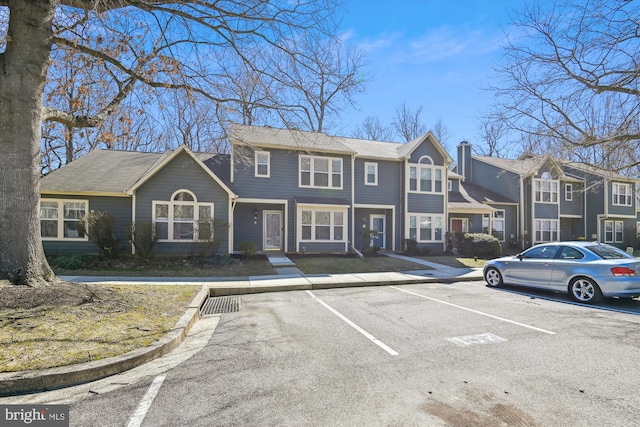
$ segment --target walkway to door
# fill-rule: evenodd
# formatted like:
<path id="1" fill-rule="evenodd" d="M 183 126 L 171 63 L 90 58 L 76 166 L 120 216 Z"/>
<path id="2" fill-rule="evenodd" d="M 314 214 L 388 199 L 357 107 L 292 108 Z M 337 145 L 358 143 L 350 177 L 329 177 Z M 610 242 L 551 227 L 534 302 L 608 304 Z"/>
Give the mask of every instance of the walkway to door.
<path id="1" fill-rule="evenodd" d="M 302 271 L 297 268 L 296 267 L 294 262 L 290 260 L 287 256 L 281 253 L 277 253 L 269 254 L 268 252 L 267 257 L 269 261 L 279 276 L 280 275 L 297 275 L 301 276 L 303 275 Z"/>

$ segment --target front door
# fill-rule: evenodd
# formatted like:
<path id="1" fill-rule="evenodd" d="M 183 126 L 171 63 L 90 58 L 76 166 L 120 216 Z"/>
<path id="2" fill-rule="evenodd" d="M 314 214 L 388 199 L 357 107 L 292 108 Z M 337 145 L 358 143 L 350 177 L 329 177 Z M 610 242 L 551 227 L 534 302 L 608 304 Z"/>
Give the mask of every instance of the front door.
<path id="1" fill-rule="evenodd" d="M 264 251 L 280 251 L 282 248 L 282 213 L 279 211 L 264 211 Z"/>
<path id="2" fill-rule="evenodd" d="M 378 233 L 376 237 L 371 240 L 371 246 L 377 246 L 384 250 L 385 246 L 385 236 L 386 228 L 385 219 L 385 215 L 371 215 L 370 219 L 371 229 L 377 231 Z"/>

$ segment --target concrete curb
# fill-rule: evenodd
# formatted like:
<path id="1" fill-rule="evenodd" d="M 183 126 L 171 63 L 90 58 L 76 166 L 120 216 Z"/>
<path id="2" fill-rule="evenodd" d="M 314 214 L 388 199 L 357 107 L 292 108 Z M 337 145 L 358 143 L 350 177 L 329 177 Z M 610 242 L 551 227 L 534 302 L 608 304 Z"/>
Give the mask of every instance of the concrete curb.
<path id="1" fill-rule="evenodd" d="M 446 283 L 482 280 L 477 277 L 461 277 L 443 278 L 429 277 L 394 280 L 312 283 L 313 276 L 307 276 L 306 283 L 298 284 L 272 284 L 264 283 L 254 286 L 224 286 L 224 282 L 217 282 L 215 286 L 204 284 L 192 301 L 184 314 L 167 334 L 157 342 L 144 348 L 137 349 L 122 355 L 85 363 L 40 370 L 5 373 L 0 374 L 0 397 L 14 396 L 40 392 L 63 388 L 90 382 L 114 375 L 141 365 L 170 352 L 182 343 L 193 325 L 200 317 L 199 310 L 209 296 L 218 296 L 302 290 L 411 284 L 428 283 Z"/>
<path id="2" fill-rule="evenodd" d="M 157 342 L 149 346 L 131 351 L 122 355 L 90 362 L 40 370 L 5 373 L 0 374 L 0 397 L 4 397 L 45 391 L 72 386 L 97 380 L 131 369 L 170 352 L 182 343 L 192 326 L 199 318 L 199 309 L 209 295 L 209 288 L 203 287 L 194 298 L 184 314 L 167 334 Z"/>

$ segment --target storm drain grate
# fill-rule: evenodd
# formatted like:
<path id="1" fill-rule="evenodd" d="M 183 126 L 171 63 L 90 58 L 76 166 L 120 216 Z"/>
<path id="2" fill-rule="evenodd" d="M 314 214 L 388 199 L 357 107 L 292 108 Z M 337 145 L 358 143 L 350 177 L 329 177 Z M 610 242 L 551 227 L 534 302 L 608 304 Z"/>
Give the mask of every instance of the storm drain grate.
<path id="1" fill-rule="evenodd" d="M 236 312 L 240 310 L 241 300 L 240 295 L 232 295 L 234 296 L 209 297 L 202 306 L 200 310 L 200 315 L 209 315 L 227 313 Z"/>

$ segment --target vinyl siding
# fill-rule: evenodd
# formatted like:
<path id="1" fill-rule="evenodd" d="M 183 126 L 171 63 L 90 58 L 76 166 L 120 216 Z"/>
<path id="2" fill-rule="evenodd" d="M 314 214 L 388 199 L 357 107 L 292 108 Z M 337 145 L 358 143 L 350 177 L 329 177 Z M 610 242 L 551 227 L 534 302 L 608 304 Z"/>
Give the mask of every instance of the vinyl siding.
<path id="1" fill-rule="evenodd" d="M 565 198 L 565 188 L 566 182 L 561 182 L 560 189 L 559 200 L 560 198 L 560 215 L 583 215 L 583 210 L 584 186 L 580 183 L 574 182 L 570 183 L 572 186 L 572 200 L 568 202 Z"/>
<path id="2" fill-rule="evenodd" d="M 408 199 L 408 212 L 419 213 L 427 213 L 444 214 L 444 204 L 445 196 L 441 194 L 426 194 L 410 193 L 407 195 Z"/>
<path id="3" fill-rule="evenodd" d="M 559 217 L 558 204 L 548 203 L 534 203 L 534 215 L 535 219 L 558 219 Z"/>
<path id="4" fill-rule="evenodd" d="M 368 204 L 375 204 L 394 205 L 399 209 L 402 201 L 402 190 L 404 179 L 403 166 L 403 162 L 394 162 L 363 159 L 355 158 L 354 177 L 354 184 L 355 203 Z M 378 185 L 365 185 L 365 163 L 377 163 L 378 167 Z"/>
<path id="5" fill-rule="evenodd" d="M 472 163 L 471 172 L 472 170 L 471 182 L 475 183 L 480 186 L 490 189 L 494 192 L 502 195 L 514 202 L 520 202 L 520 194 L 519 190 L 520 180 L 519 175 L 509 171 L 502 170 L 472 158 Z"/>
<path id="6" fill-rule="evenodd" d="M 131 245 L 127 234 L 131 223 L 131 198 L 125 197 L 96 197 L 74 196 L 52 196 L 42 195 L 42 200 L 50 199 L 65 200 L 88 200 L 88 207 L 89 211 L 98 211 L 111 214 L 115 219 L 115 233 L 118 240 L 118 249 L 123 253 L 131 253 Z M 46 254 L 73 253 L 99 253 L 99 248 L 95 243 L 89 240 L 85 241 L 61 240 L 43 240 L 43 247 Z"/>
<path id="7" fill-rule="evenodd" d="M 188 190 L 194 193 L 198 202 L 214 203 L 214 220 L 231 222 L 228 213 L 230 204 L 228 193 L 216 182 L 186 153 L 182 153 L 153 176 L 142 186 L 136 191 L 136 221 L 150 221 L 153 217 L 153 201 L 169 201 L 175 192 L 182 189 Z M 157 253 L 166 254 L 197 254 L 205 250 L 206 243 L 186 241 L 179 242 L 158 242 L 155 249 Z M 225 234 L 220 243 L 220 252 L 225 253 L 228 246 L 228 234 Z"/>

